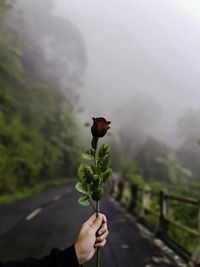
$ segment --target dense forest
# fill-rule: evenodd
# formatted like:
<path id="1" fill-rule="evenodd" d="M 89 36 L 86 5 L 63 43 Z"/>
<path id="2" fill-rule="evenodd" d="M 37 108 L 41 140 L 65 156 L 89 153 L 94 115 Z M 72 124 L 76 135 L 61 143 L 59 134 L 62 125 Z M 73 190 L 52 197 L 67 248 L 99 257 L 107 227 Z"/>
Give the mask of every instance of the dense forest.
<path id="1" fill-rule="evenodd" d="M 49 0 L 46 7 L 44 16 L 50 20 L 53 26 L 49 28 L 43 16 L 44 21 L 38 21 L 37 5 L 44 5 L 46 1 L 35 1 L 35 15 L 24 14 L 22 8 L 25 2 L 19 0 L 20 4 L 7 0 L 0 0 L 0 7 L 0 192 L 12 192 L 18 187 L 25 185 L 33 185 L 39 181 L 72 176 L 76 170 L 81 145 L 80 126 L 77 121 L 74 110 L 74 103 L 77 97 L 77 89 L 81 83 L 81 77 L 85 63 L 83 41 L 79 32 L 69 21 L 51 15 L 52 7 Z M 60 37 L 65 34 L 65 38 Z"/>

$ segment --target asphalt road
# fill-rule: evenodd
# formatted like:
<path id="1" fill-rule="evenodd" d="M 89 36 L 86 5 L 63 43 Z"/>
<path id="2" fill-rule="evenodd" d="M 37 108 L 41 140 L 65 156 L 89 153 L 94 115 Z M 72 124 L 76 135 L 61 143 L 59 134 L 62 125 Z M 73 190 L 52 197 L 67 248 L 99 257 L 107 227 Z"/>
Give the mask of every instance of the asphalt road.
<path id="1" fill-rule="evenodd" d="M 75 242 L 77 234 L 81 225 L 93 212 L 90 207 L 82 207 L 77 202 L 79 195 L 75 190 L 73 186 L 61 186 L 61 187 L 49 190 L 43 193 L 28 199 L 12 204 L 0 206 L 0 260 L 23 259 L 27 257 L 41 257 L 48 253 L 55 247 L 63 249 Z M 109 236 L 107 239 L 107 244 L 101 251 L 101 267 L 121 267 L 125 265 L 127 267 L 151 267 L 155 266 L 164 267 L 174 267 L 178 266 L 173 256 L 168 254 L 165 249 L 160 249 L 161 245 L 157 239 L 157 246 L 155 240 L 114 202 L 106 197 L 102 202 L 101 209 L 106 215 L 108 219 L 109 231 Z M 84 266 L 90 267 L 95 266 L 95 261 L 93 260 Z"/>

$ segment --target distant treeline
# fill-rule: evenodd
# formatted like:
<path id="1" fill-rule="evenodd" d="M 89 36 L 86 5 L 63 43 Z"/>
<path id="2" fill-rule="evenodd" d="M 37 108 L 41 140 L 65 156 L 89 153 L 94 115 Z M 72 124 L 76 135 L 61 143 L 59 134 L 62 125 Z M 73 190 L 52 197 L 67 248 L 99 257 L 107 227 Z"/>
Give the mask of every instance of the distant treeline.
<path id="1" fill-rule="evenodd" d="M 122 173 L 123 177 L 134 182 L 139 181 L 143 183 L 156 181 L 164 186 L 183 187 L 188 187 L 193 184 L 197 186 L 200 182 L 200 144 L 199 140 L 200 136 L 200 110 L 190 110 L 183 112 L 177 119 L 175 131 L 170 131 L 175 135 L 170 138 L 174 141 L 170 143 L 166 137 L 165 141 L 165 130 L 169 132 L 171 129 L 168 130 L 167 121 L 162 120 L 161 111 L 162 109 L 156 101 L 147 96 L 139 95 L 135 95 L 131 100 L 116 113 L 117 119 L 120 124 L 118 134 L 113 141 L 112 147 L 113 155 L 113 168 Z"/>
<path id="2" fill-rule="evenodd" d="M 0 2 L 0 193 L 5 192 L 12 192 L 18 187 L 26 185 L 32 185 L 38 182 L 38 181 L 73 175 L 78 163 L 80 144 L 80 131 L 79 126 L 74 115 L 73 106 L 69 97 L 64 94 L 62 86 L 54 78 L 55 73 L 50 74 L 52 70 L 49 69 L 48 61 L 45 61 L 43 47 L 33 43 L 28 34 L 21 34 L 9 25 L 6 20 L 12 8 L 12 1 L 2 0 Z M 21 24 L 24 19 L 24 27 L 29 33 L 28 24 L 20 13 Z"/>

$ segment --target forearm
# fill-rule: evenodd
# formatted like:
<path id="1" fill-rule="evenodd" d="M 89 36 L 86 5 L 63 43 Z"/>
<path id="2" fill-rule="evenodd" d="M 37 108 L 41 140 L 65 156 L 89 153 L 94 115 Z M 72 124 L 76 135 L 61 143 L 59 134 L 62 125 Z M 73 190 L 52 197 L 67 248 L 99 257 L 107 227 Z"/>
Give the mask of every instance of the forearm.
<path id="1" fill-rule="evenodd" d="M 53 249 L 50 254 L 40 259 L 32 258 L 28 258 L 23 261 L 14 261 L 4 262 L 0 262 L 0 267 L 78 267 L 80 266 L 78 262 L 74 246 L 70 246 L 70 247 L 62 251 L 58 249 Z"/>

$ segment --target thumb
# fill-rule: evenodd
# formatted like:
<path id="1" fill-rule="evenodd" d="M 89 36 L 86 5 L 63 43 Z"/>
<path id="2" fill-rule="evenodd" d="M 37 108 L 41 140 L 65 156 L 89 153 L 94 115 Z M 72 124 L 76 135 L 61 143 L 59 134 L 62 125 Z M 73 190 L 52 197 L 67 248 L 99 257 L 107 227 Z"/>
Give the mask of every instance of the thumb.
<path id="1" fill-rule="evenodd" d="M 96 234 L 97 230 L 101 227 L 103 221 L 103 217 L 102 214 L 98 214 L 98 215 L 95 220 L 94 219 L 92 226 L 91 224 L 91 228 L 95 231 Z"/>

